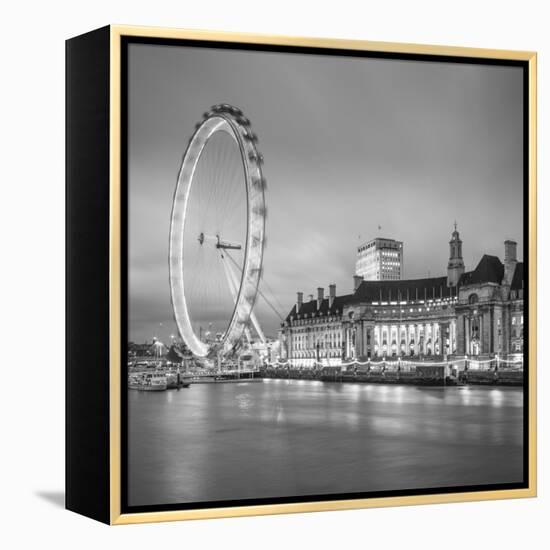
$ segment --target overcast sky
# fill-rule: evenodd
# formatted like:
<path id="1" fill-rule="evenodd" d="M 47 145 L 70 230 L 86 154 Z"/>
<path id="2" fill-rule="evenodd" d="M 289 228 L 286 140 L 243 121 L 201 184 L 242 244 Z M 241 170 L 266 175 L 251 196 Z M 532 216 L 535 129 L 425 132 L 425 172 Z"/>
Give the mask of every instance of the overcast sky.
<path id="1" fill-rule="evenodd" d="M 242 108 L 259 137 L 259 147 L 265 158 L 264 173 L 268 181 L 264 279 L 284 315 L 295 301 L 296 290 L 315 295 L 317 287 L 336 283 L 338 295 L 351 292 L 357 244 L 379 235 L 404 241 L 405 278 L 445 275 L 449 241 L 455 219 L 462 239 L 466 269 L 473 269 L 484 253 L 503 256 L 503 241 L 509 237 L 518 241 L 518 257 L 522 259 L 522 74 L 519 68 L 238 51 L 134 44 L 129 48 L 129 336 L 132 341 L 150 340 L 155 334 L 165 340 L 176 331 L 171 309 L 167 261 L 171 203 L 183 151 L 203 112 L 216 103 L 229 103 Z M 276 335 L 279 319 L 260 299 L 256 312 L 267 334 Z"/>

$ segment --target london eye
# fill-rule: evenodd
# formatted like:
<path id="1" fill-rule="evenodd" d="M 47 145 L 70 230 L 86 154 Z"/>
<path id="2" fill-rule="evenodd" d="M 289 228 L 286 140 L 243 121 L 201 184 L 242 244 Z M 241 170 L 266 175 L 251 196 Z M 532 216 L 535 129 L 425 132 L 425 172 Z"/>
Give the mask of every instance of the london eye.
<path id="1" fill-rule="evenodd" d="M 250 122 L 237 107 L 221 103 L 211 108 L 197 125 L 184 154 L 173 199 L 169 241 L 169 274 L 172 306 L 177 327 L 184 342 L 196 357 L 203 358 L 225 355 L 234 351 L 253 326 L 262 337 L 261 329 L 253 313 L 261 279 L 265 232 L 265 182 L 262 172 L 263 158 L 257 148 L 257 138 L 252 130 Z"/>

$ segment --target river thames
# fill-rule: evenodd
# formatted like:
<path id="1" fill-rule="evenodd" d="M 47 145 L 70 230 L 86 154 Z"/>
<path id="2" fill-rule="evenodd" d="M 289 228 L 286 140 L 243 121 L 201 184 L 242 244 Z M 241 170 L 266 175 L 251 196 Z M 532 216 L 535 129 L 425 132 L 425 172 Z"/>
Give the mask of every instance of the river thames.
<path id="1" fill-rule="evenodd" d="M 523 466 L 523 389 L 507 387 L 458 387 L 436 388 L 390 385 L 332 383 L 298 380 L 265 380 L 256 383 L 198 384 L 179 391 L 149 392 L 129 391 L 128 502 L 129 506 L 394 490 L 521 482 Z"/>

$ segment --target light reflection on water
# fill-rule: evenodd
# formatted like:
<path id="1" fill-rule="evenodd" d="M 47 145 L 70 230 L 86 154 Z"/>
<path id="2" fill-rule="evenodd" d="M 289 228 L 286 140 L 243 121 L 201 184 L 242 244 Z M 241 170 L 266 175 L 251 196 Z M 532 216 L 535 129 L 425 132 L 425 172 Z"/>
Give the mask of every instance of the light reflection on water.
<path id="1" fill-rule="evenodd" d="M 129 502 L 136 505 L 270 497 L 295 495 L 361 492 L 398 489 L 487 484 L 522 481 L 522 435 L 523 391 L 518 388 L 461 387 L 457 388 L 418 388 L 413 386 L 323 383 L 318 381 L 267 380 L 261 383 L 219 384 L 197 384 L 180 391 L 152 392 L 129 391 Z"/>

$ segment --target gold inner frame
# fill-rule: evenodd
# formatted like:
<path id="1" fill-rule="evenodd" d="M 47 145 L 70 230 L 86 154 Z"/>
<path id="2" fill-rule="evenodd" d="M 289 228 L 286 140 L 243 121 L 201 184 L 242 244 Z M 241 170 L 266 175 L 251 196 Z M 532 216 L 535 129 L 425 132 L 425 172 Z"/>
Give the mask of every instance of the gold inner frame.
<path id="1" fill-rule="evenodd" d="M 110 346 L 110 519 L 112 525 L 138 523 L 322 511 L 488 500 L 535 497 L 537 493 L 536 388 L 537 316 L 536 300 L 537 296 L 537 214 L 536 157 L 537 143 L 536 112 L 537 56 L 535 52 L 350 40 L 253 34 L 165 28 L 114 25 L 110 27 L 110 271 L 110 326 L 109 330 Z M 528 390 L 529 394 L 529 476 L 527 489 L 494 490 L 409 496 L 368 498 L 283 504 L 276 504 L 138 513 L 121 513 L 121 325 L 121 169 L 120 155 L 121 133 L 121 40 L 122 36 L 152 38 L 162 38 L 325 48 L 383 52 L 527 61 L 528 65 L 529 104 L 529 206 L 528 235 L 529 263 L 529 340 L 527 348 L 529 356 Z"/>

